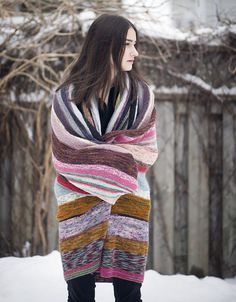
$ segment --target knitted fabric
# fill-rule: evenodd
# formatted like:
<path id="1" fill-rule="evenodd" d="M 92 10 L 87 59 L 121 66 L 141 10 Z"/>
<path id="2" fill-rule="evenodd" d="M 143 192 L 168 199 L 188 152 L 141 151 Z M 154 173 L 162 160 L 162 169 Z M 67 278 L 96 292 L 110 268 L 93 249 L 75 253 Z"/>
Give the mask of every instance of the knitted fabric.
<path id="1" fill-rule="evenodd" d="M 56 92 L 53 101 L 51 117 L 52 133 L 52 158 L 57 175 L 55 183 L 55 192 L 58 203 L 59 243 L 63 266 L 65 281 L 90 273 L 95 273 L 98 281 L 112 281 L 112 276 L 136 282 L 142 282 L 146 264 L 148 248 L 148 224 L 150 208 L 150 191 L 145 175 L 148 169 L 155 161 L 157 157 L 154 99 L 153 94 L 148 86 L 144 82 L 139 83 L 138 96 L 136 100 L 131 100 L 129 82 L 127 78 L 127 89 L 117 99 L 115 109 L 104 135 L 101 134 L 101 123 L 98 108 L 98 104 L 95 97 L 92 101 L 90 110 L 85 110 L 83 115 L 74 103 L 70 101 L 71 87 L 64 87 Z"/>

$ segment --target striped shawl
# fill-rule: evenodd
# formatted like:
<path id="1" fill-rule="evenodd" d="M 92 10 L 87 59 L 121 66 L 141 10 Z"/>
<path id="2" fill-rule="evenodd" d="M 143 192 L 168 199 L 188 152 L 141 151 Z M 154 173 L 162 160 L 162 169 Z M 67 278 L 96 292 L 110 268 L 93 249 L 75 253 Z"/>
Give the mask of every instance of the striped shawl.
<path id="1" fill-rule="evenodd" d="M 148 224 L 150 208 L 150 196 L 149 187 L 145 175 L 149 167 L 155 162 L 157 155 L 155 124 L 156 117 L 153 93 L 145 83 L 140 82 L 136 101 L 131 99 L 131 93 L 128 83 L 125 92 L 117 98 L 114 112 L 108 124 L 105 135 L 101 134 L 101 125 L 97 101 L 93 99 L 89 110 L 84 107 L 83 114 L 70 99 L 72 87 L 65 87 L 58 90 L 54 96 L 51 114 L 52 136 L 52 159 L 57 175 L 54 188 L 58 204 L 57 218 L 59 222 L 59 240 L 65 279 L 67 280 L 90 273 L 95 273 L 98 281 L 111 281 L 113 276 L 136 282 L 142 282 L 146 263 L 148 244 Z"/>

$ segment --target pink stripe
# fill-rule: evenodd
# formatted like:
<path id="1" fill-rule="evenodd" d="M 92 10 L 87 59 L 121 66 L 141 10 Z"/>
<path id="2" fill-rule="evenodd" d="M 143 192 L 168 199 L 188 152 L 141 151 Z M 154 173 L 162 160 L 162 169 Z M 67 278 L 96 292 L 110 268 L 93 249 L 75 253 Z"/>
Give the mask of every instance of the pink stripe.
<path id="1" fill-rule="evenodd" d="M 88 193 L 80 189 L 72 184 L 67 180 L 62 177 L 63 176 L 58 175 L 57 178 L 57 182 L 61 185 L 71 190 L 79 193 L 88 194 Z"/>
<path id="2" fill-rule="evenodd" d="M 53 161 L 55 169 L 60 173 L 64 173 L 85 174 L 104 177 L 104 178 L 113 180 L 115 184 L 115 182 L 117 182 L 125 186 L 125 187 L 129 187 L 134 188 L 134 184 L 137 180 L 135 178 L 117 169 L 102 165 L 97 165 L 93 168 L 92 169 L 92 165 L 83 165 L 69 164 L 63 163 L 57 160 L 55 156 L 52 156 Z"/>
<path id="3" fill-rule="evenodd" d="M 121 278 L 132 281 L 139 282 L 143 282 L 144 276 L 144 274 L 137 274 L 128 272 L 120 269 L 112 268 L 107 268 L 101 267 L 99 271 L 102 277 L 108 278 L 115 277 Z"/>
<path id="4" fill-rule="evenodd" d="M 138 170 L 140 173 L 144 173 L 147 172 L 148 168 L 148 167 L 140 165 L 138 165 Z"/>
<path id="5" fill-rule="evenodd" d="M 127 187 L 127 190 L 123 190 L 123 192 L 119 192 L 115 193 L 111 191 L 106 191 L 100 188 L 89 186 L 87 184 L 87 187 L 80 183 L 78 183 L 79 186 L 87 191 L 94 196 L 96 196 L 102 200 L 107 202 L 111 204 L 115 204 L 115 203 L 119 197 L 127 193 L 131 193 L 130 192 Z M 76 182 L 72 181 L 72 183 L 76 185 Z M 95 190 L 91 190 L 91 188 L 97 189 Z M 112 197 L 109 195 L 113 195 Z"/>
<path id="6" fill-rule="evenodd" d="M 128 142 L 136 143 L 137 142 L 142 142 L 146 139 L 148 138 L 155 137 L 156 134 L 155 127 L 153 127 L 148 130 L 148 131 L 143 134 L 139 136 L 131 137 L 124 135 L 119 135 L 115 138 L 115 142 L 125 143 Z"/>
<path id="7" fill-rule="evenodd" d="M 94 188 L 105 194 L 105 193 L 109 193 L 121 195 L 121 194 L 126 193 L 132 192 L 137 189 L 137 184 L 135 184 L 134 183 L 133 188 L 129 187 L 128 186 L 124 188 L 117 186 L 120 190 L 113 188 L 105 188 L 101 187 L 103 184 L 103 182 L 99 184 L 95 185 L 97 184 L 91 183 L 87 184 L 81 181 L 82 179 L 77 181 L 75 180 L 70 180 L 69 179 L 70 183 L 75 184 L 75 186 L 86 187 L 89 193 L 90 188 Z"/>
<path id="8" fill-rule="evenodd" d="M 59 175 L 57 177 L 57 182 L 61 185 L 73 191 L 84 194 L 89 194 L 89 193 L 79 188 L 78 186 L 81 185 L 81 182 L 73 180 L 70 181 L 66 179 Z M 121 193 L 120 189 L 119 191 L 114 189 L 105 189 L 96 186 L 92 186 L 92 184 L 88 186 L 91 187 L 93 187 L 102 191 L 107 192 L 116 192 L 119 194 Z M 137 189 L 137 185 L 135 184 L 134 183 L 134 188 L 130 188 L 131 193 L 132 191 Z M 122 191 L 124 192 L 128 191 L 124 189 L 125 188 L 119 187 L 116 183 L 116 186 L 124 190 Z M 73 185 L 74 182 L 77 185 Z M 106 183 L 108 183 L 107 181 Z M 86 187 L 86 184 L 85 185 Z"/>
<path id="9" fill-rule="evenodd" d="M 83 177 L 83 175 L 76 175 L 77 179 L 70 179 L 69 175 L 65 173 L 64 176 L 67 177 L 68 177 L 68 181 L 71 183 L 75 183 L 77 187 L 77 185 L 82 185 L 90 187 L 100 188 L 100 186 L 105 186 L 109 187 L 108 189 L 104 188 L 101 188 L 101 190 L 106 191 L 113 192 L 126 192 L 127 190 L 132 191 L 137 189 L 137 183 L 136 179 L 133 183 L 128 183 L 127 181 L 126 185 L 123 181 L 123 187 L 119 185 L 118 181 L 115 183 L 107 181 L 103 179 L 97 179 L 97 184 L 90 182 Z M 93 179 L 93 177 L 91 176 L 87 176 L 86 179 Z M 112 186 L 116 187 L 114 188 L 110 187 Z"/>

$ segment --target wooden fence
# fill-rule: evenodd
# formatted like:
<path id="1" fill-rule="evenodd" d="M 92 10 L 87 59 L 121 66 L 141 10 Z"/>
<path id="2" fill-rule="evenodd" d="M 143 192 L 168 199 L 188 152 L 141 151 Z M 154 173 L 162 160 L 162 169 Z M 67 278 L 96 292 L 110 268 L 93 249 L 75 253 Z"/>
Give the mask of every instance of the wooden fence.
<path id="1" fill-rule="evenodd" d="M 158 115 L 157 128 L 157 137 L 159 148 L 159 158 L 148 175 L 152 192 L 152 206 L 150 230 L 150 244 L 148 268 L 152 268 L 163 274 L 183 273 L 201 276 L 210 275 L 229 277 L 236 275 L 236 96 L 232 94 L 221 102 L 217 96 L 213 97 L 209 87 L 216 89 L 231 88 L 235 87 L 235 46 L 236 36 L 233 30 L 227 29 L 222 37 L 208 36 L 209 45 L 206 41 L 206 37 L 202 37 L 203 43 L 196 37 L 193 42 L 163 39 L 141 36 L 141 43 L 142 69 L 157 88 L 178 86 L 192 92 L 187 95 L 171 94 L 167 95 L 156 93 L 156 102 Z M 23 256 L 48 253 L 57 247 L 56 203 L 52 188 L 54 176 L 50 156 L 50 138 L 48 93 L 59 78 L 58 74 L 64 70 L 73 56 L 81 47 L 83 40 L 81 28 L 77 31 L 72 19 L 73 34 L 68 24 L 60 29 L 61 22 L 50 32 L 39 24 L 37 19 L 32 25 L 33 31 L 29 25 L 19 27 L 18 50 L 15 45 L 16 36 L 9 34 L 7 51 L 2 52 L 3 57 L 1 74 L 2 80 L 0 111 L 0 256 L 15 255 Z M 22 101 L 32 94 L 38 101 Z M 40 40 L 32 44 L 32 35 Z M 33 48 L 22 47 L 22 43 Z M 49 73 L 45 79 L 45 69 Z M 35 35 L 41 29 L 41 34 Z M 61 13 L 56 15 L 64 17 Z M 216 37 L 217 43 L 213 43 Z"/>
<path id="2" fill-rule="evenodd" d="M 159 157 L 149 176 L 152 192 L 153 207 L 152 212 L 152 222 L 150 228 L 150 240 L 151 244 L 148 267 L 156 269 L 159 273 L 170 274 L 175 273 L 194 274 L 198 276 L 213 275 L 223 277 L 235 276 L 236 272 L 236 102 L 230 101 L 222 103 L 196 97 L 194 101 L 189 102 L 187 95 L 166 100 L 158 100 L 157 105 L 158 116 L 157 131 L 159 150 Z"/>
<path id="3" fill-rule="evenodd" d="M 159 149 L 159 157 L 156 163 L 148 175 L 152 192 L 152 206 L 150 230 L 150 244 L 148 268 L 154 269 L 163 274 L 181 273 L 202 276 L 211 275 L 223 277 L 228 277 L 236 275 L 236 122 L 236 102 L 230 101 L 222 103 L 191 97 L 191 101 L 185 96 L 162 99 L 157 95 L 156 105 L 158 114 L 157 127 L 157 137 Z M 31 245 L 27 254 L 42 254 L 57 248 L 57 224 L 55 219 L 56 204 L 52 189 L 46 203 L 43 198 L 38 198 L 40 188 L 35 168 L 35 163 L 40 160 L 40 152 L 33 158 L 29 158 L 26 151 L 27 147 L 25 138 L 26 132 L 19 120 L 32 118 L 32 111 L 8 115 L 8 125 L 9 133 L 5 137 L 1 136 L 1 147 L 9 146 L 6 140 L 11 140 L 10 148 L 1 162 L 0 205 L 1 256 L 12 254 L 21 256 L 25 254 L 27 240 Z M 50 110 L 44 105 L 41 113 L 44 125 Z M 54 176 L 52 172 L 50 179 L 42 182 L 52 186 Z M 45 137 L 49 137 L 47 125 L 43 131 Z M 40 233 L 40 224 L 43 228 L 44 236 Z M 46 152 L 46 146 L 42 147 L 41 152 Z M 17 116 L 18 123 L 12 123 Z"/>

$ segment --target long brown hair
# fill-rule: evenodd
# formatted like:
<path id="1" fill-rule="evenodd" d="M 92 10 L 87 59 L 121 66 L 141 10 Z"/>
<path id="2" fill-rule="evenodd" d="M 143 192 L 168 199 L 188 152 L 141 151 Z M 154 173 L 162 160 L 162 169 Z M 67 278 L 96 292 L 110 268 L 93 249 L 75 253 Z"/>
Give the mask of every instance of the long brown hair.
<path id="1" fill-rule="evenodd" d="M 112 85 L 122 93 L 125 88 L 125 74 L 128 74 L 132 90 L 133 97 L 137 96 L 137 83 L 141 78 L 135 62 L 131 71 L 125 73 L 121 68 L 121 63 L 124 52 L 127 33 L 132 26 L 136 33 L 136 49 L 138 46 L 138 32 L 134 25 L 128 20 L 122 16 L 107 14 L 103 14 L 96 19 L 92 24 L 89 29 L 79 56 L 72 64 L 64 77 L 63 83 L 58 88 L 58 89 L 66 85 L 73 84 L 72 100 L 76 103 L 85 102 L 88 107 L 93 96 L 100 98 L 103 103 Z M 113 84 L 112 82 L 112 70 L 115 69 L 115 76 Z"/>

